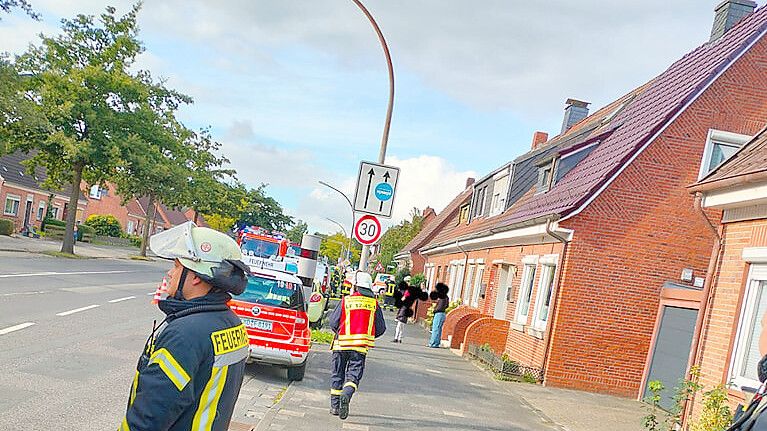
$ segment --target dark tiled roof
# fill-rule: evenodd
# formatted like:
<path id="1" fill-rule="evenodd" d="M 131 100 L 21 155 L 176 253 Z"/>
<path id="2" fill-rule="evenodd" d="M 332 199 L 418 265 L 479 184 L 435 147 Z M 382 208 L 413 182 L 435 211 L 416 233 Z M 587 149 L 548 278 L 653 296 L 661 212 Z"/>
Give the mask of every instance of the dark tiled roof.
<path id="1" fill-rule="evenodd" d="M 71 194 L 71 186 L 66 186 L 58 191 L 47 189 L 39 185 L 47 178 L 45 169 L 41 167 L 37 167 L 32 175 L 27 172 L 27 167 L 22 162 L 31 158 L 33 154 L 26 154 L 20 151 L 15 152 L 0 157 L 0 175 L 8 182 L 19 186 L 42 191 L 48 193 L 52 192 L 67 196 Z M 81 193 L 79 199 L 84 200 L 87 198 Z"/>
<path id="2" fill-rule="evenodd" d="M 512 224 L 552 214 L 567 215 L 580 207 L 645 145 L 668 122 L 740 54 L 763 33 L 767 19 L 767 8 L 762 7 L 739 23 L 718 40 L 703 45 L 684 56 L 659 76 L 649 83 L 648 88 L 611 121 L 619 127 L 547 193 L 536 195 L 525 204 L 507 216 L 503 223 Z"/>
<path id="3" fill-rule="evenodd" d="M 172 209 L 163 204 L 161 204 L 164 212 L 169 222 L 174 226 L 180 225 L 188 221 L 187 217 L 182 210 L 178 209 Z"/>
<path id="4" fill-rule="evenodd" d="M 724 181 L 761 173 L 767 173 L 767 126 L 755 136 L 750 142 L 745 145 L 735 154 L 700 181 L 693 186 L 693 189 L 711 189 L 715 188 Z"/>
<path id="5" fill-rule="evenodd" d="M 400 252 L 410 252 L 418 250 L 437 234 L 442 233 L 447 227 L 447 223 L 454 220 L 461 206 L 468 201 L 472 194 L 472 187 L 471 185 L 460 193 L 437 215 L 435 219 L 430 222 L 425 226 L 422 229 Z"/>

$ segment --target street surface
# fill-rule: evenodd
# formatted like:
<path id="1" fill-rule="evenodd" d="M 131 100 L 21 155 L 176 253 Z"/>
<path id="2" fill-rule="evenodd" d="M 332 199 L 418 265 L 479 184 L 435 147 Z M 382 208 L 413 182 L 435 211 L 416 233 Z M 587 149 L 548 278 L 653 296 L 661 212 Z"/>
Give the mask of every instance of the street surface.
<path id="1" fill-rule="evenodd" d="M 44 430 L 99 431 L 116 429 L 123 415 L 137 359 L 155 319 L 161 320 L 163 314 L 150 302 L 152 294 L 169 266 L 165 261 L 147 262 L 113 259 L 69 260 L 28 253 L 0 252 L 0 430 Z M 391 343 L 394 325 L 393 321 L 368 360 L 365 377 L 353 401 L 350 418 L 344 422 L 328 414 L 330 353 L 324 345 L 314 345 L 304 381 L 288 384 L 284 369 L 253 364 L 247 367 L 244 384 L 234 414 L 231 430 L 317 430 L 334 429 L 379 430 L 393 429 L 444 430 L 557 430 L 546 416 L 473 365 L 445 349 L 426 348 L 426 331 L 413 325 L 408 325 L 404 344 Z"/>

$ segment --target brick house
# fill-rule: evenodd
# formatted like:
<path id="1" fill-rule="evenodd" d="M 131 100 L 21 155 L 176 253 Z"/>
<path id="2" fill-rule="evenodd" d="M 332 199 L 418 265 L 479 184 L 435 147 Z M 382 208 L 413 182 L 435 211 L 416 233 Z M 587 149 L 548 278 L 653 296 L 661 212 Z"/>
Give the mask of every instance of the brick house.
<path id="1" fill-rule="evenodd" d="M 123 204 L 122 199 L 117 193 L 114 185 L 106 182 L 105 186 L 94 185 L 89 188 L 88 201 L 84 217 L 86 219 L 92 215 L 113 215 L 119 222 L 123 231 L 130 234 L 137 235 L 142 232 L 141 227 L 145 219 L 146 213 L 137 200 L 133 199 Z M 83 184 L 84 188 L 88 185 Z"/>
<path id="2" fill-rule="evenodd" d="M 647 380 L 661 379 L 671 388 L 685 373 L 714 235 L 695 209 L 687 188 L 751 138 L 767 120 L 767 9 L 762 8 L 738 20 L 757 6 L 752 1 L 730 0 L 718 7 L 711 39 L 674 63 L 660 75 L 589 116 L 587 102 L 567 100 L 561 134 L 549 140 L 543 133 L 535 133 L 531 151 L 499 167 L 473 184 L 471 195 L 432 240 L 420 248 L 430 285 L 444 280 L 465 304 L 448 315 L 443 336 L 453 347 L 466 349 L 468 343 L 489 343 L 498 354 L 504 352 L 523 365 L 540 370 L 544 384 L 642 398 Z"/>
<path id="3" fill-rule="evenodd" d="M 690 189 L 700 195 L 700 204 L 710 218 L 712 209 L 722 218 L 712 219 L 712 223 L 718 225 L 719 240 L 715 242 L 711 258 L 712 276 L 707 282 L 703 294 L 708 306 L 701 320 L 700 341 L 692 360 L 701 368 L 701 382 L 709 389 L 717 385 L 728 383 L 731 406 L 745 402 L 747 397 L 741 389 L 745 387 L 757 388 L 760 384 L 757 376 L 756 365 L 761 358 L 758 346 L 762 319 L 767 309 L 767 209 L 767 127 L 750 142 L 723 164 Z"/>
<path id="4" fill-rule="evenodd" d="M 21 163 L 29 157 L 21 152 L 17 152 L 0 157 L 0 200 L 3 206 L 0 217 L 13 221 L 16 233 L 23 230 L 24 226 L 31 226 L 39 229 L 47 210 L 49 197 L 53 218 L 64 220 L 68 210 L 70 190 L 54 191 L 43 189 L 40 185 L 46 178 L 44 169 L 39 168 L 32 174 L 28 174 L 26 166 Z M 87 204 L 86 198 L 82 194 L 78 201 L 77 216 L 77 221 L 83 221 L 83 213 Z"/>
<path id="5" fill-rule="evenodd" d="M 418 249 L 433 237 L 440 225 L 431 222 L 439 218 L 434 209 L 428 207 L 421 212 L 423 219 L 420 232 L 410 240 L 393 258 L 397 265 L 397 269 L 409 268 L 411 274 L 423 273 L 425 259 L 418 253 Z M 449 210 L 454 202 L 451 202 L 444 210 Z"/>

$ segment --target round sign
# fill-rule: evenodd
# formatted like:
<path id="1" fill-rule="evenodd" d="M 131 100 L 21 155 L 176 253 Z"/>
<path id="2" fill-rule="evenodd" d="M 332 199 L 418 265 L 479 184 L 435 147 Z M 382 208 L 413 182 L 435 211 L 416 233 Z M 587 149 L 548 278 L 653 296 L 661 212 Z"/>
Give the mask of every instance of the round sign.
<path id="1" fill-rule="evenodd" d="M 356 222 L 354 231 L 355 237 L 360 244 L 367 245 L 371 245 L 378 241 L 381 235 L 381 225 L 378 219 L 372 215 L 364 215 Z"/>
<path id="2" fill-rule="evenodd" d="M 393 188 L 390 184 L 386 183 L 379 183 L 375 188 L 375 195 L 378 200 L 382 201 L 386 201 L 390 199 L 393 195 Z"/>

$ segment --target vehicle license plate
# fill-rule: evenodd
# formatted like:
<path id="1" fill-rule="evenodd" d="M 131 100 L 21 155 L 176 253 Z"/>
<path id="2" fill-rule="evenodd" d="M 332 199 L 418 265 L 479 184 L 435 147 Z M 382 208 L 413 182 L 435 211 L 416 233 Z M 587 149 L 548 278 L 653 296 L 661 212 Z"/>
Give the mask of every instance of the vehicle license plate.
<path id="1" fill-rule="evenodd" d="M 256 319 L 246 318 L 241 318 L 244 324 L 248 328 L 253 328 L 262 330 L 267 331 L 272 331 L 273 326 L 273 322 Z"/>

